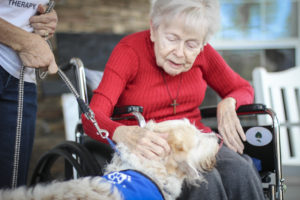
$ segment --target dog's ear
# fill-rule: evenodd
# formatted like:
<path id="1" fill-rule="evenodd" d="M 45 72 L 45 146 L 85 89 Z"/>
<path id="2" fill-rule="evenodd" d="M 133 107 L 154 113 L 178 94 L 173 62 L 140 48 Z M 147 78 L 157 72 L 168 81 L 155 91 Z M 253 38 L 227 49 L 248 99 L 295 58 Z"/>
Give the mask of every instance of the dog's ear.
<path id="1" fill-rule="evenodd" d="M 177 162 L 181 162 L 181 161 L 186 159 L 188 154 L 187 150 L 189 147 L 187 146 L 187 142 L 185 142 L 183 138 L 177 135 L 170 133 L 168 139 L 168 143 L 170 147 L 172 152 L 173 152 L 174 158 Z"/>
<path id="2" fill-rule="evenodd" d="M 197 170 L 193 164 L 189 162 L 189 160 L 188 156 L 190 152 L 192 145 L 193 147 L 192 141 L 187 141 L 190 139 L 185 137 L 180 137 L 183 135 L 179 135 L 171 134 L 168 141 L 171 148 L 172 154 L 174 161 L 178 164 L 176 164 L 181 172 L 179 173 L 183 173 L 189 179 L 194 179 L 199 177 L 198 171 Z"/>
<path id="3" fill-rule="evenodd" d="M 185 161 L 183 161 L 183 162 L 179 164 L 180 169 L 186 174 L 188 179 L 195 179 L 199 177 L 199 174 L 196 168 L 193 167 L 189 162 Z"/>

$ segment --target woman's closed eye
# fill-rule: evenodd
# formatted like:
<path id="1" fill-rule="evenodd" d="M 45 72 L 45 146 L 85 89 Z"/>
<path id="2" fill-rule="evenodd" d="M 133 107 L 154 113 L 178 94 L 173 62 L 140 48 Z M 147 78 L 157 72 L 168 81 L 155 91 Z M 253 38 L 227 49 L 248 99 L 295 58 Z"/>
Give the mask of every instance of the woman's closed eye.
<path id="1" fill-rule="evenodd" d="M 166 37 L 167 40 L 172 42 L 173 41 L 177 41 L 178 39 L 179 38 L 175 35 L 171 34 L 167 34 Z"/>
<path id="2" fill-rule="evenodd" d="M 197 49 L 201 46 L 200 45 L 197 41 L 187 41 L 186 43 L 187 47 L 189 47 L 191 49 Z"/>

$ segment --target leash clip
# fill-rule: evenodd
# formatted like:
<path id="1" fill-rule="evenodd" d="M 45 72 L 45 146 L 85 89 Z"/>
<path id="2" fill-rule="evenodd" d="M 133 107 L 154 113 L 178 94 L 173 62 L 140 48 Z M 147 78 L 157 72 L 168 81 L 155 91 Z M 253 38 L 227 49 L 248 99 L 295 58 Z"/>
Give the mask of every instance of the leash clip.
<path id="1" fill-rule="evenodd" d="M 104 139 L 107 140 L 110 145 L 119 156 L 121 155 L 119 151 L 116 147 L 115 143 L 107 136 L 109 136 L 109 132 L 107 130 L 103 129 L 100 128 L 95 118 L 95 116 L 94 112 L 90 109 L 89 110 L 87 113 L 85 113 L 86 118 L 90 120 L 93 124 L 97 131 L 97 133 L 96 134 L 100 136 Z"/>
<path id="2" fill-rule="evenodd" d="M 102 138 L 107 140 L 109 135 L 109 132 L 106 130 L 100 128 L 96 120 L 95 119 L 94 114 L 93 112 L 89 112 L 89 115 L 86 115 L 86 116 L 93 124 L 97 131 L 97 135 L 101 136 Z"/>

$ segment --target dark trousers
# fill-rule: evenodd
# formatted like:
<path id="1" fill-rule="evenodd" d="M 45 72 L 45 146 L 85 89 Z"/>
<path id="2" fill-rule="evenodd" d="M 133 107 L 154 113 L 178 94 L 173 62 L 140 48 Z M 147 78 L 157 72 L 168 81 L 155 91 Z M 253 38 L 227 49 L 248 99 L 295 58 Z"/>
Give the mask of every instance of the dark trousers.
<path id="1" fill-rule="evenodd" d="M 19 80 L 15 78 L 8 73 L 0 66 L 0 188 L 8 188 L 12 186 L 12 182 L 13 166 L 15 150 L 16 127 L 17 121 L 18 93 L 18 86 Z M 37 107 L 37 97 L 36 84 L 25 82 L 24 87 L 24 97 L 23 118 L 21 138 L 21 143 L 19 160 L 18 165 L 18 175 L 17 184 L 18 186 L 26 184 L 28 168 L 33 145 Z"/>
<path id="2" fill-rule="evenodd" d="M 254 166 L 250 157 L 246 155 L 242 155 L 242 156 L 223 145 L 219 152 L 217 156 L 217 160 L 216 167 L 210 172 L 205 175 L 206 182 L 201 183 L 200 186 L 188 186 L 184 185 L 183 190 L 181 196 L 176 200 L 264 200 L 262 185 L 260 178 Z"/>

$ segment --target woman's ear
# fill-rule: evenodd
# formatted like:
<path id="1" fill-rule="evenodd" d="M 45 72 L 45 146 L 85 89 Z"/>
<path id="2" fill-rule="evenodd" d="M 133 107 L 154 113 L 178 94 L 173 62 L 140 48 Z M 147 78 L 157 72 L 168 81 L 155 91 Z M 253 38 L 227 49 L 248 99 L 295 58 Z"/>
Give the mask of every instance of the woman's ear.
<path id="1" fill-rule="evenodd" d="M 153 43 L 155 41 L 154 37 L 155 39 L 154 34 L 154 30 L 152 20 L 150 20 L 150 38 Z"/>

